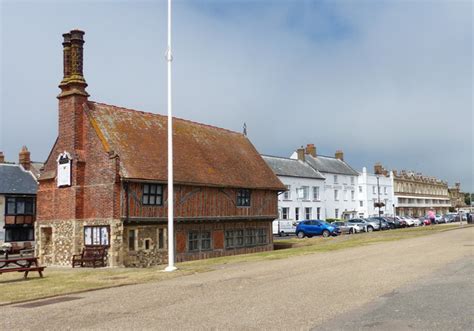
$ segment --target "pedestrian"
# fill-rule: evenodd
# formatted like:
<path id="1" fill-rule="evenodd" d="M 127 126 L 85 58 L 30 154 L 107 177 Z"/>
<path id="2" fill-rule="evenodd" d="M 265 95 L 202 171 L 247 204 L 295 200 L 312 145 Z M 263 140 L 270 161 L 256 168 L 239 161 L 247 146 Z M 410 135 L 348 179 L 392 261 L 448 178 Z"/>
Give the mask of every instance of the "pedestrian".
<path id="1" fill-rule="evenodd" d="M 435 223 L 435 214 L 433 210 L 429 210 L 428 215 L 429 220 L 430 218 L 431 225 L 434 225 Z"/>

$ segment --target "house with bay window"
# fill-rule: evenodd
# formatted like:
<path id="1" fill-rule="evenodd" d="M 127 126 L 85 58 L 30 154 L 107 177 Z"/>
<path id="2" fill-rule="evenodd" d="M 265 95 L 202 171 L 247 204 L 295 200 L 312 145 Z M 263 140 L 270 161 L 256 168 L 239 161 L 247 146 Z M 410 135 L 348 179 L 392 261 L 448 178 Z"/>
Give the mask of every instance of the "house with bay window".
<path id="1" fill-rule="evenodd" d="M 301 147 L 291 155 L 292 159 L 298 160 L 310 166 L 324 177 L 324 181 L 322 201 L 324 208 L 325 218 L 348 219 L 356 217 L 357 213 L 357 191 L 356 193 L 358 172 L 353 169 L 344 159 L 344 155 L 342 151 L 336 151 L 335 156 L 333 157 L 318 155 L 314 144 L 308 144 L 305 148 Z"/>
<path id="2" fill-rule="evenodd" d="M 263 159 L 278 177 L 285 186 L 287 190 L 280 194 L 278 200 L 279 219 L 296 221 L 312 219 L 326 219 L 323 201 L 324 193 L 324 183 L 325 179 L 321 173 L 313 168 L 308 164 L 299 160 L 281 157 L 262 155 Z"/>
<path id="3" fill-rule="evenodd" d="M 43 264 L 54 265 L 70 265 L 72 256 L 88 246 L 101 246 L 107 248 L 109 266 L 148 266 L 167 263 L 168 249 L 175 249 L 177 262 L 181 261 L 270 250 L 273 249 L 272 236 L 272 221 L 278 217 L 278 193 L 286 189 L 244 134 L 179 118 L 173 118 L 174 176 L 174 224 L 175 248 L 167 247 L 167 219 L 168 203 L 167 172 L 167 116 L 90 101 L 83 73 L 83 57 L 84 31 L 74 30 L 63 35 L 64 76 L 59 86 L 58 135 L 40 177 L 37 201 L 37 252 Z"/>

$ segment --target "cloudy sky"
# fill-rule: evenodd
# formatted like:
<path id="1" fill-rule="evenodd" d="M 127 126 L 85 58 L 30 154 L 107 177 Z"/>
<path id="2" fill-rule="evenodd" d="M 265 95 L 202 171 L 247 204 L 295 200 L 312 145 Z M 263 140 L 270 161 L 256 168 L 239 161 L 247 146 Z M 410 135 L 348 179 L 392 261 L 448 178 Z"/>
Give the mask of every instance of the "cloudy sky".
<path id="1" fill-rule="evenodd" d="M 460 180 L 465 190 L 473 190 L 473 67 L 472 2 L 468 0 L 438 1 L 392 1 L 218 0 L 175 0 L 174 5 L 174 112 L 176 116 L 239 131 L 246 121 L 250 139 L 261 153 L 288 156 L 299 146 L 314 142 L 320 154 L 333 155 L 336 149 L 342 149 L 348 162 L 357 170 L 381 161 L 388 169 L 410 169 L 447 180 L 450 184 Z M 34 160 L 44 161 L 57 135 L 57 86 L 62 77 L 62 57 L 61 34 L 73 28 L 86 30 L 84 69 L 91 100 L 157 113 L 166 114 L 166 1 L 17 1 L 1 0 L 1 80 L 0 147 L 9 161 L 15 161 L 22 145 L 28 145 Z"/>

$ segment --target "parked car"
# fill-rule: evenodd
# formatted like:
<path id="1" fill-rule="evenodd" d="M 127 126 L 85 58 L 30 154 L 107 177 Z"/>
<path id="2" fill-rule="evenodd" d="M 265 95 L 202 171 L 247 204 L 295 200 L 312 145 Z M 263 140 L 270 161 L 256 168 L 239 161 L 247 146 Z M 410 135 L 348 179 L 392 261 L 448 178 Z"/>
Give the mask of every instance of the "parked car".
<path id="1" fill-rule="evenodd" d="M 324 237 L 334 236 L 338 235 L 341 231 L 337 226 L 331 224 L 324 221 L 318 220 L 306 220 L 298 223 L 296 229 L 296 234 L 298 238 L 311 237 L 315 235 L 321 235 Z"/>
<path id="2" fill-rule="evenodd" d="M 429 218 L 425 218 L 423 221 L 423 225 L 428 226 L 426 225 L 431 225 L 431 220 Z"/>
<path id="3" fill-rule="evenodd" d="M 372 229 L 377 231 L 381 229 L 381 225 L 379 220 L 377 219 L 372 218 L 364 219 L 364 220 L 368 225 L 366 226 L 370 226 L 369 225 L 373 227 L 374 228 Z"/>
<path id="4" fill-rule="evenodd" d="M 287 236 L 291 234 L 295 234 L 296 227 L 296 223 L 295 223 L 291 220 L 278 220 L 278 219 L 273 221 L 273 234 L 276 235 L 283 236 Z"/>
<path id="5" fill-rule="evenodd" d="M 375 230 L 376 229 L 378 230 L 380 225 L 371 223 L 364 219 L 358 218 L 356 219 L 352 219 L 348 220 L 348 223 L 351 224 L 357 224 L 363 228 L 363 231 L 367 232 L 371 232 Z"/>
<path id="6" fill-rule="evenodd" d="M 347 233 L 351 234 L 358 233 L 364 231 L 364 227 L 358 224 L 354 224 L 346 222 L 340 221 L 336 221 L 331 223 L 331 224 L 337 226 L 341 231 L 341 233 Z"/>
<path id="7" fill-rule="evenodd" d="M 381 217 L 372 217 L 367 220 L 372 221 L 378 222 L 378 223 L 382 230 L 387 230 L 391 228 L 392 228 L 390 224 L 385 218 Z"/>
<path id="8" fill-rule="evenodd" d="M 403 217 L 403 219 L 406 223 L 407 227 L 411 227 L 415 226 L 415 220 L 413 218 L 409 217 Z"/>

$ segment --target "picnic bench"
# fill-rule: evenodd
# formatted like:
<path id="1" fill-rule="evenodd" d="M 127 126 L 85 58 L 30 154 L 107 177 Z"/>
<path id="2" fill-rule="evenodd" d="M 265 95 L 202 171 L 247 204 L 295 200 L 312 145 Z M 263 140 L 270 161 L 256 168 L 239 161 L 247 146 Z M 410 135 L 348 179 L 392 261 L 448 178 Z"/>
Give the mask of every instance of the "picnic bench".
<path id="1" fill-rule="evenodd" d="M 37 271 L 41 277 L 44 277 L 42 273 L 46 267 L 38 265 L 38 257 L 19 257 L 17 258 L 10 258 L 0 259 L 0 274 L 8 272 L 24 272 L 24 278 L 26 279 L 30 271 Z"/>
<path id="2" fill-rule="evenodd" d="M 82 250 L 81 254 L 77 254 L 73 255 L 72 263 L 72 267 L 78 266 L 82 267 L 87 266 L 91 266 L 94 268 L 98 266 L 101 267 L 105 267 L 105 261 L 107 254 L 106 247 L 86 247 Z"/>

